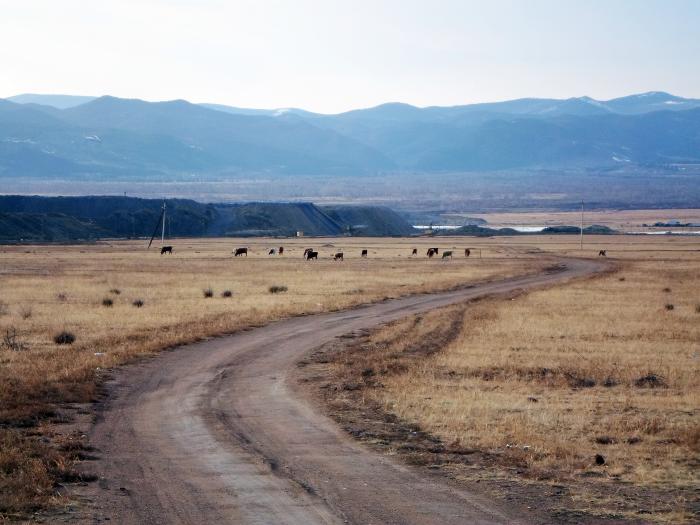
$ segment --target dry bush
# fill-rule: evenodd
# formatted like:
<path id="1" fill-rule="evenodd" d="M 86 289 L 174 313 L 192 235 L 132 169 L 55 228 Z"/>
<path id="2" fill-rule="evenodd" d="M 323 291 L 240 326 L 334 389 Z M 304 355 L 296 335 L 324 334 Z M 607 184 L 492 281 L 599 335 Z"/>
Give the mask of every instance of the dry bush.
<path id="1" fill-rule="evenodd" d="M 121 294 L 121 290 L 117 288 L 113 288 L 109 290 L 109 292 L 115 295 L 119 295 Z"/>
<path id="2" fill-rule="evenodd" d="M 68 300 L 68 296 L 67 293 L 63 292 L 59 292 L 56 297 L 59 302 L 65 302 Z"/>
<path id="3" fill-rule="evenodd" d="M 74 343 L 77 337 L 72 333 L 64 330 L 55 335 L 53 339 L 54 343 L 58 345 L 70 345 Z"/>
<path id="4" fill-rule="evenodd" d="M 0 316 L 2 316 L 9 315 L 10 311 L 9 312 L 9 307 L 6 302 L 0 301 Z"/>
<path id="5" fill-rule="evenodd" d="M 24 320 L 28 320 L 32 317 L 33 311 L 31 307 L 23 306 L 25 307 L 20 308 L 19 313 L 20 317 Z"/>
<path id="6" fill-rule="evenodd" d="M 1 342 L 0 343 L 0 348 L 8 350 L 17 352 L 24 351 L 28 349 L 28 345 L 21 339 L 15 327 L 11 326 L 6 329 Z"/>
<path id="7" fill-rule="evenodd" d="M 209 298 L 213 297 L 214 293 L 212 288 L 207 288 L 203 290 L 203 295 L 205 298 Z"/>

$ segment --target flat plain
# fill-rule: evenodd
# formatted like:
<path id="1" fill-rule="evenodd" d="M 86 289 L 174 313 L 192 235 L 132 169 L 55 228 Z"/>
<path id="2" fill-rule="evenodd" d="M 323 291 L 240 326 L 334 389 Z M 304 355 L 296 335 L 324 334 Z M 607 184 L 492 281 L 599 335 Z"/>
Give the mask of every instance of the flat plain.
<path id="1" fill-rule="evenodd" d="M 323 365 L 343 380 L 368 386 L 327 400 L 331 405 L 360 400 L 450 446 L 484 454 L 490 462 L 474 465 L 499 493 L 502 482 L 566 487 L 566 510 L 614 517 L 671 522 L 692 521 L 696 509 L 698 450 L 698 347 L 700 242 L 694 237 L 587 237 L 582 251 L 575 236 L 527 236 L 486 239 L 446 237 L 411 239 L 176 239 L 174 255 L 161 255 L 138 240 L 67 246 L 17 246 L 0 248 L 0 330 L 4 348 L 0 352 L 0 441 L 0 515 L 17 516 L 66 501 L 55 483 L 82 479 L 72 468 L 89 456 L 89 444 L 61 429 L 70 427 L 65 407 L 87 407 L 100 396 L 100 385 L 112 367 L 178 345 L 258 326 L 280 318 L 336 310 L 405 295 L 443 290 L 470 283 L 535 272 L 551 264 L 551 255 L 594 257 L 604 248 L 617 269 L 613 274 L 508 299 L 490 299 L 393 323 L 373 334 L 361 356 Z M 381 376 L 381 386 L 369 380 L 386 367 L 387 354 L 402 354 L 417 345 L 424 349 Z M 441 467 L 450 476 L 472 482 L 474 471 L 447 460 Z M 604 490 L 631 486 L 640 496 L 631 505 L 615 508 L 623 499 Z M 454 251 L 452 260 L 428 259 L 424 253 L 431 245 Z M 305 247 L 318 248 L 320 260 L 307 262 L 301 257 Z M 57 344 L 53 338 L 64 331 L 76 337 L 72 344 Z M 232 257 L 232 248 L 249 246 L 249 257 Z M 269 249 L 284 245 L 285 255 L 268 255 Z M 590 465 L 597 453 L 604 457 L 604 466 Z M 345 261 L 332 261 L 332 255 L 342 250 Z M 388 453 L 400 453 L 390 442 Z"/>
<path id="2" fill-rule="evenodd" d="M 0 515 L 22 514 L 62 500 L 56 482 L 79 479 L 71 466 L 88 454 L 83 443 L 63 431 L 70 418 L 63 409 L 97 400 L 100 384 L 110 368 L 170 347 L 252 327 L 285 317 L 336 310 L 403 295 L 443 290 L 468 283 L 535 271 L 541 263 L 531 257 L 516 257 L 507 249 L 487 246 L 470 258 L 428 259 L 424 253 L 436 240 L 394 239 L 308 239 L 182 239 L 167 241 L 174 246 L 174 255 L 161 255 L 155 246 L 147 252 L 145 241 L 104 242 L 84 245 L 10 246 L 0 248 L 0 338 L 0 443 Z M 319 251 L 319 261 L 304 261 L 303 252 L 307 246 Z M 233 257 L 232 248 L 249 247 L 249 256 Z M 466 239 L 438 243 L 445 247 L 469 245 Z M 268 255 L 270 248 L 286 247 L 283 255 Z M 343 251 L 345 261 L 334 261 L 331 255 Z M 419 256 L 411 257 L 412 247 L 418 248 Z M 366 259 L 360 256 L 362 248 L 369 250 Z"/>

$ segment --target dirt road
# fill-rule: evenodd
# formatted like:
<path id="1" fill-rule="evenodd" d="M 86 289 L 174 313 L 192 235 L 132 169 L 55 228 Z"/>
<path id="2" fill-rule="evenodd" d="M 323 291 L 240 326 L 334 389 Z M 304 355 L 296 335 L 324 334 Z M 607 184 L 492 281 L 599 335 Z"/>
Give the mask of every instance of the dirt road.
<path id="1" fill-rule="evenodd" d="M 516 509 L 510 509 L 457 486 L 373 452 L 352 441 L 329 419 L 317 413 L 287 380 L 288 373 L 308 351 L 337 336 L 427 310 L 480 296 L 545 285 L 601 271 L 604 265 L 591 261 L 567 259 L 559 271 L 483 284 L 439 294 L 413 296 L 341 312 L 294 318 L 238 334 L 183 347 L 118 370 L 110 395 L 89 437 L 102 458 L 89 466 L 101 477 L 92 487 L 89 523 L 163 524 L 315 524 L 319 523 L 398 524 L 532 523 L 541 521 Z"/>

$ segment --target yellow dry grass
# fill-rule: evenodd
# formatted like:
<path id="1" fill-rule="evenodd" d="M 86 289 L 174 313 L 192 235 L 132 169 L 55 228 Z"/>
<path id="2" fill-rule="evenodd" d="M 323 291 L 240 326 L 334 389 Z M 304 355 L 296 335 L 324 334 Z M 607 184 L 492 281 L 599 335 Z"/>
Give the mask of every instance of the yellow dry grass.
<path id="1" fill-rule="evenodd" d="M 366 390 L 368 401 L 381 403 L 384 409 L 456 446 L 482 450 L 496 458 L 501 470 L 478 472 L 479 477 L 495 476 L 573 484 L 571 506 L 590 513 L 673 523 L 693 521 L 692 501 L 700 487 L 700 257 L 698 241 L 685 239 L 636 240 L 603 238 L 594 240 L 622 257 L 619 273 L 528 294 L 509 300 L 490 300 L 466 307 L 455 307 L 389 325 L 373 335 L 372 340 L 382 354 L 374 359 L 384 363 L 459 317 L 462 326 L 455 338 L 437 353 L 381 378 L 382 388 Z M 626 500 L 620 487 L 644 489 L 639 497 Z M 571 237 L 556 247 L 559 252 L 576 252 Z M 554 248 L 554 240 L 538 238 L 539 246 Z M 604 466 L 595 465 L 596 453 L 605 458 Z M 455 465 L 455 475 L 465 474 Z"/>
<path id="2" fill-rule="evenodd" d="M 262 239 L 174 240 L 175 254 L 160 256 L 155 248 L 147 252 L 143 242 L 106 242 L 93 245 L 8 247 L 0 248 L 0 339 L 16 330 L 16 341 L 27 347 L 22 351 L 0 350 L 0 513 L 28 510 L 53 498 L 55 478 L 69 474 L 70 461 L 37 439 L 43 430 L 42 424 L 55 417 L 57 407 L 65 403 L 83 403 L 93 399 L 103 370 L 140 356 L 174 345 L 273 321 L 282 317 L 333 310 L 406 294 L 444 289 L 470 282 L 532 271 L 541 263 L 532 258 L 521 258 L 497 246 L 483 247 L 481 257 L 457 258 L 451 261 L 429 260 L 424 255 L 428 246 L 466 247 L 466 240 L 404 239 L 333 239 Z M 64 329 L 77 337 L 73 345 L 56 345 L 53 337 Z M 302 261 L 302 250 L 309 245 L 320 251 L 320 261 Z M 230 251 L 237 246 L 250 246 L 251 256 L 234 258 Z M 284 256 L 267 256 L 268 248 L 285 245 Z M 343 250 L 347 260 L 335 263 L 329 256 Z M 270 286 L 287 286 L 287 292 L 270 294 Z M 413 246 L 419 247 L 419 258 L 409 257 Z M 359 258 L 362 247 L 370 250 L 368 259 Z M 213 296 L 206 298 L 203 290 L 212 288 Z M 132 306 L 135 300 L 143 301 L 143 307 Z M 221 297 L 226 289 L 232 292 L 231 297 Z M 103 304 L 105 298 L 112 301 L 111 307 Z"/>

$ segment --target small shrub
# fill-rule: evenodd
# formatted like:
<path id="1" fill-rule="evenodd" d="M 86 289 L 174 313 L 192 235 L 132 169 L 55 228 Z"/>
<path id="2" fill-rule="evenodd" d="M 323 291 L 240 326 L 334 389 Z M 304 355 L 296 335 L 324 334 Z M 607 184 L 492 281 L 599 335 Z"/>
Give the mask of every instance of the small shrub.
<path id="1" fill-rule="evenodd" d="M 7 304 L 7 303 L 0 301 L 0 316 L 4 316 L 9 314 L 9 308 Z"/>
<path id="2" fill-rule="evenodd" d="M 55 344 L 60 345 L 69 345 L 74 343 L 77 337 L 72 333 L 65 330 L 55 335 L 53 339 Z"/>
<path id="3" fill-rule="evenodd" d="M 696 313 L 700 313 L 700 303 L 699 303 L 695 305 L 695 311 Z"/>
<path id="4" fill-rule="evenodd" d="M 288 290 L 287 286 L 278 285 L 274 285 L 269 287 L 269 293 L 273 294 L 286 292 Z"/>
<path id="5" fill-rule="evenodd" d="M 224 290 L 221 294 L 222 297 L 224 298 L 228 298 L 232 297 L 233 294 L 231 290 Z"/>
<path id="6" fill-rule="evenodd" d="M 58 302 L 66 302 L 68 298 L 67 294 L 65 292 L 61 292 L 56 295 Z"/>
<path id="7" fill-rule="evenodd" d="M 624 277 L 619 277 L 619 279 L 617 279 L 621 282 L 623 282 L 627 279 Z"/>
<path id="8" fill-rule="evenodd" d="M 33 313 L 32 308 L 30 307 L 21 307 L 19 311 L 20 317 L 24 320 L 26 320 L 32 317 Z"/>
<path id="9" fill-rule="evenodd" d="M 140 299 L 137 299 L 132 302 L 133 307 L 140 308 L 144 306 L 144 301 Z"/>
<path id="10" fill-rule="evenodd" d="M 107 297 L 102 300 L 102 305 L 106 307 L 112 307 L 113 305 L 114 304 L 112 299 L 108 297 Z"/>
<path id="11" fill-rule="evenodd" d="M 8 327 L 6 330 L 0 343 L 0 347 L 12 351 L 23 351 L 28 349 L 28 345 L 20 339 L 16 329 L 13 327 Z"/>
<path id="12" fill-rule="evenodd" d="M 203 294 L 205 298 L 209 298 L 213 297 L 214 293 L 212 289 L 211 288 L 207 288 L 203 290 Z"/>
<path id="13" fill-rule="evenodd" d="M 665 304 L 665 309 L 668 311 L 674 310 L 674 305 L 670 303 L 666 303 L 668 304 Z"/>
<path id="14" fill-rule="evenodd" d="M 665 287 L 664 289 L 663 287 L 663 292 L 668 293 L 672 292 L 671 291 L 671 288 L 667 287 Z"/>
<path id="15" fill-rule="evenodd" d="M 119 295 L 121 294 L 121 290 L 117 288 L 112 288 L 111 290 L 110 288 L 110 293 L 114 294 L 115 295 Z"/>

